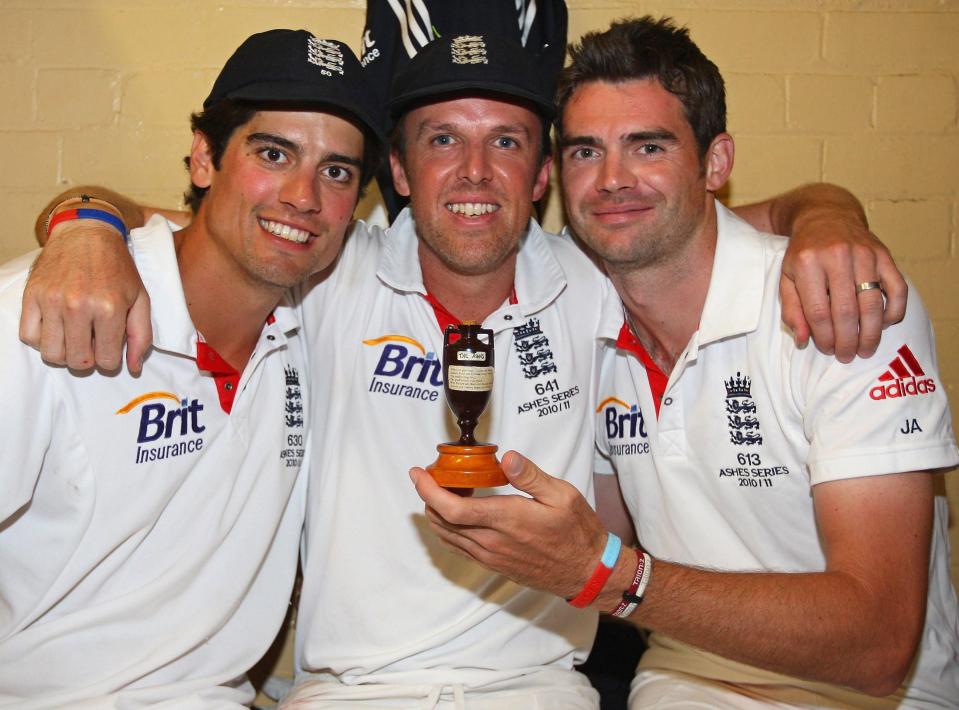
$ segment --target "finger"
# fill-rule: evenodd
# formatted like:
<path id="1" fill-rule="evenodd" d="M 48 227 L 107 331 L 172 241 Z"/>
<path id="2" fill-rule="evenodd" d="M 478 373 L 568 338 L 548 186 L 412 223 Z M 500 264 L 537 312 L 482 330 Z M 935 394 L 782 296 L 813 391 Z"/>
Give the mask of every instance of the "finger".
<path id="1" fill-rule="evenodd" d="M 813 256 L 799 261 L 799 268 L 793 279 L 803 313 L 816 347 L 825 354 L 832 354 L 835 347 L 829 289 L 825 273 L 814 260 Z"/>
<path id="2" fill-rule="evenodd" d="M 451 529 L 431 518 L 430 521 L 430 526 L 437 538 L 447 547 L 457 553 L 467 558 L 478 562 L 484 557 L 485 549 L 471 538 L 462 534 L 456 529 Z"/>
<path id="3" fill-rule="evenodd" d="M 121 363 L 125 324 L 124 320 L 108 312 L 98 314 L 93 320 L 93 330 L 95 337 L 93 344 L 94 357 L 97 367 L 107 371 L 113 371 L 118 369 Z"/>
<path id="4" fill-rule="evenodd" d="M 43 360 L 49 363 L 59 365 L 66 365 L 66 353 L 64 340 L 63 323 L 58 315 L 46 315 L 41 318 L 40 349 Z"/>
<path id="5" fill-rule="evenodd" d="M 471 498 L 465 498 L 438 485 L 431 475 L 422 468 L 416 467 L 410 469 L 409 474 L 417 493 L 427 506 L 427 513 L 431 510 L 442 519 L 452 525 L 475 525 L 476 521 L 471 513 Z"/>
<path id="6" fill-rule="evenodd" d="M 128 368 L 132 374 L 139 375 L 142 370 L 143 362 L 147 352 L 152 344 L 152 326 L 150 316 L 150 300 L 145 290 L 141 289 L 139 294 L 127 315 L 126 323 L 127 337 L 127 362 Z"/>
<path id="7" fill-rule="evenodd" d="M 556 502 L 555 487 L 557 480 L 546 474 L 534 464 L 517 452 L 509 451 L 503 456 L 502 465 L 503 470 L 513 487 L 530 495 L 537 501 L 548 504 Z"/>
<path id="8" fill-rule="evenodd" d="M 791 279 L 784 277 L 780 281 L 780 289 L 781 311 L 782 318 L 787 327 L 792 331 L 797 347 L 801 348 L 807 345 L 810 335 L 810 329 L 802 310 L 798 292 L 794 283 Z"/>
<path id="9" fill-rule="evenodd" d="M 877 271 L 885 296 L 885 308 L 883 316 L 883 323 L 887 326 L 901 321 L 905 317 L 908 294 L 908 285 L 904 278 L 895 265 L 889 252 L 883 252 L 877 258 Z"/>
<path id="10" fill-rule="evenodd" d="M 855 356 L 858 349 L 860 316 L 853 262 L 851 255 L 841 264 L 827 271 L 828 286 L 832 324 L 835 357 L 842 363 L 850 362 Z"/>
<path id="11" fill-rule="evenodd" d="M 41 311 L 38 303 L 25 291 L 23 297 L 19 336 L 22 342 L 36 349 L 40 349 L 41 341 L 41 328 L 42 324 Z"/>
<path id="12" fill-rule="evenodd" d="M 859 293 L 858 298 L 860 317 L 860 331 L 857 355 L 863 358 L 868 358 L 875 353 L 881 339 L 883 324 L 884 300 L 881 290 L 877 288 Z"/>
<path id="13" fill-rule="evenodd" d="M 92 368 L 95 363 L 93 337 L 94 339 L 94 318 L 91 311 L 87 309 L 83 303 L 67 298 L 64 304 L 63 339 L 67 366 L 76 370 L 86 370 Z"/>

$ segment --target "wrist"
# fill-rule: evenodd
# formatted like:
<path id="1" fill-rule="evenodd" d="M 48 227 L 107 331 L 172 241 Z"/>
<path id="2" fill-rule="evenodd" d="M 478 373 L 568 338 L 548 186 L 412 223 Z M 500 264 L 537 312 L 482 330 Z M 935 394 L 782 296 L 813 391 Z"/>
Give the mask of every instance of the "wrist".
<path id="1" fill-rule="evenodd" d="M 128 230 L 123 216 L 119 208 L 107 201 L 87 194 L 83 194 L 64 199 L 53 207 L 48 214 L 45 224 L 44 232 L 49 237 L 59 225 L 74 220 L 94 220 L 110 225 L 120 233 L 126 242 L 128 238 Z"/>
<path id="2" fill-rule="evenodd" d="M 641 548 L 624 547 L 616 566 L 604 590 L 596 599 L 595 606 L 602 612 L 621 617 L 626 617 L 632 614 L 640 603 L 652 576 L 654 560 Z"/>
<path id="3" fill-rule="evenodd" d="M 608 580 L 619 563 L 622 548 L 620 538 L 611 532 L 606 532 L 606 544 L 598 562 L 593 569 L 590 575 L 577 595 L 567 600 L 570 605 L 579 608 L 584 608 L 593 604 L 605 587 Z"/>

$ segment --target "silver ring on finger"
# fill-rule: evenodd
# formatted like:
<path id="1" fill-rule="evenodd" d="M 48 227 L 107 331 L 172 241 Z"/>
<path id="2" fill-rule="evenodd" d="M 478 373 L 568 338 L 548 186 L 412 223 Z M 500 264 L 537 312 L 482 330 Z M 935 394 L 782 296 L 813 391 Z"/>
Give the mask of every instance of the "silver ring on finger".
<path id="1" fill-rule="evenodd" d="M 881 286 L 880 282 L 876 281 L 869 281 L 867 282 L 862 282 L 858 284 L 855 289 L 857 295 L 870 290 L 877 289 L 881 290 Z"/>

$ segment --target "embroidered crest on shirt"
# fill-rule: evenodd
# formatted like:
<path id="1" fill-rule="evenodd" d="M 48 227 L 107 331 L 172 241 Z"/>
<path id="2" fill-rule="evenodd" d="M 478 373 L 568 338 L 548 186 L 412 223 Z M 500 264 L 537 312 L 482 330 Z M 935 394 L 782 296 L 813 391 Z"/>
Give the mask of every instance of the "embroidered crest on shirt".
<path id="1" fill-rule="evenodd" d="M 726 392 L 726 412 L 731 444 L 740 445 L 761 445 L 763 440 L 760 429 L 760 424 L 756 414 L 756 405 L 751 395 L 751 380 L 749 376 L 744 376 L 738 371 L 735 376 L 724 381 Z"/>
<path id="2" fill-rule="evenodd" d="M 553 356 L 548 338 L 541 330 L 539 318 L 530 318 L 526 323 L 516 327 L 514 331 L 514 344 L 525 378 L 531 379 L 547 374 L 557 372 L 557 368 L 553 360 Z"/>
<path id="3" fill-rule="evenodd" d="M 331 41 L 310 37 L 308 41 L 308 54 L 307 58 L 310 63 L 320 67 L 322 75 L 330 76 L 334 73 L 344 75 L 342 51 L 338 45 Z"/>
<path id="4" fill-rule="evenodd" d="M 451 59 L 454 64 L 488 64 L 487 53 L 485 42 L 482 36 L 466 35 L 462 35 L 453 39 L 451 43 Z"/>
<path id="5" fill-rule="evenodd" d="M 301 431 L 304 425 L 302 395 L 298 371 L 290 364 L 284 369 L 285 379 L 285 411 L 286 439 L 281 445 L 280 458 L 286 461 L 286 467 L 294 467 L 298 468 L 301 464 L 305 453 L 305 444 L 304 435 Z"/>
<path id="6" fill-rule="evenodd" d="M 303 409 L 301 392 L 299 379 L 297 370 L 291 366 L 285 367 L 286 391 L 286 401 L 285 405 L 286 423 L 287 427 L 303 428 Z"/>
<path id="7" fill-rule="evenodd" d="M 878 383 L 869 390 L 869 397 L 875 401 L 928 394 L 936 391 L 936 385 L 934 379 L 926 376 L 924 371 L 916 358 L 907 345 L 904 345 L 897 350 L 897 356 L 889 363 L 885 372 L 878 377 Z"/>

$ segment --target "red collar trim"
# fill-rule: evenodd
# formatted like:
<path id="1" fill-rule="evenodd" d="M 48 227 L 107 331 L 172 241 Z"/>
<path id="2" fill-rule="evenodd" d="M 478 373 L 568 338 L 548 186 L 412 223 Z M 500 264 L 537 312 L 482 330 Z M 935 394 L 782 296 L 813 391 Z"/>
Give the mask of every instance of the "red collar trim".
<path id="1" fill-rule="evenodd" d="M 198 369 L 210 373 L 215 381 L 217 393 L 222 411 L 229 414 L 231 411 L 241 374 L 227 362 L 211 347 L 203 341 L 197 341 L 196 361 Z"/>
<path id="2" fill-rule="evenodd" d="M 431 293 L 427 292 L 424 297 L 431 304 L 441 332 L 445 332 L 448 325 L 461 325 L 461 320 L 454 315 L 434 297 Z M 509 301 L 510 305 L 516 305 L 518 302 L 514 285 L 511 291 Z"/>
<path id="3" fill-rule="evenodd" d="M 616 342 L 616 347 L 634 354 L 644 367 L 652 394 L 657 417 L 659 413 L 661 404 L 668 381 L 668 376 L 662 372 L 649 355 L 638 338 L 634 334 L 629 326 L 628 321 L 624 320 Z"/>

